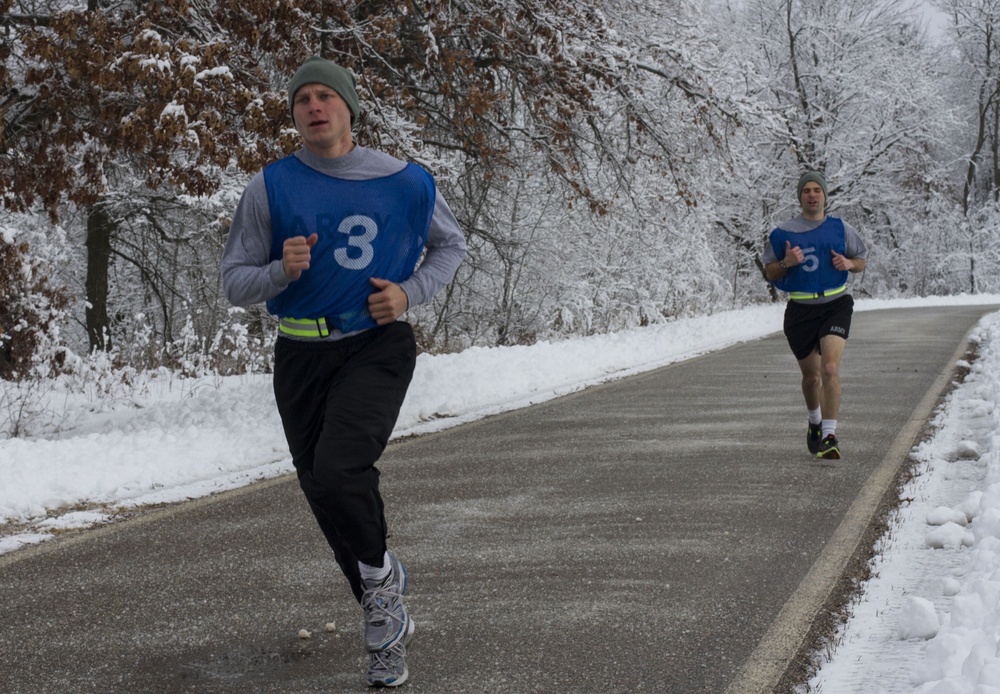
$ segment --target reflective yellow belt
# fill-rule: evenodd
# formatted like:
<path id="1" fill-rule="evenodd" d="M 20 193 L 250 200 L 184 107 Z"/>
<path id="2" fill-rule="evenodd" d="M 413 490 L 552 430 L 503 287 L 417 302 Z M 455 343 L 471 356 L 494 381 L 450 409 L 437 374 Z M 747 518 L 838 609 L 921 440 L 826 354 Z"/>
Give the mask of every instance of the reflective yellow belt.
<path id="1" fill-rule="evenodd" d="M 330 331 L 325 318 L 311 319 L 300 319 L 285 317 L 280 318 L 279 331 L 286 334 L 298 337 L 326 337 L 330 335 Z"/>
<path id="2" fill-rule="evenodd" d="M 811 293 L 793 292 L 789 294 L 790 298 L 794 300 L 807 300 L 836 295 L 846 290 L 846 285 L 845 285 L 838 288 L 818 293 Z"/>

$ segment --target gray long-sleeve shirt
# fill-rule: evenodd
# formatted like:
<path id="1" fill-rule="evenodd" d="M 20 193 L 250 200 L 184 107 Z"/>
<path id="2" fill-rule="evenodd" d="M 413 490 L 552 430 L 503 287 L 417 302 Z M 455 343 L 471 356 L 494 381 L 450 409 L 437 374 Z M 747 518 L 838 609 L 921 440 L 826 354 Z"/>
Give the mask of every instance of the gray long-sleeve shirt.
<path id="1" fill-rule="evenodd" d="M 289 286 L 291 281 L 284 272 L 280 258 L 271 259 L 271 220 L 263 171 L 251 178 L 236 208 L 221 263 L 224 295 L 235 306 L 245 306 L 268 301 Z M 426 245 L 426 252 L 421 262 L 409 278 L 400 282 L 411 307 L 427 302 L 451 280 L 467 253 L 464 235 L 447 203 L 438 190 Z M 357 146 L 348 153 L 338 158 L 323 158 L 303 149 L 294 155 L 310 168 L 334 177 L 350 180 L 368 180 L 398 173 L 407 163 L 381 152 Z M 333 332 L 332 340 L 344 336 L 337 331 Z"/>

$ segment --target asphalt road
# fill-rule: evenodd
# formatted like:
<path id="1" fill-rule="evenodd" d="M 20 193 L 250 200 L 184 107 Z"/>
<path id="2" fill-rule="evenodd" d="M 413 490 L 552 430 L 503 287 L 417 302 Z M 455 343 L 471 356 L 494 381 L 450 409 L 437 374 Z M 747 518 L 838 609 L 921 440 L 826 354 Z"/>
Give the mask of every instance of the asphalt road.
<path id="1" fill-rule="evenodd" d="M 805 416 L 794 362 L 780 334 L 487 420 L 392 444 L 380 464 L 394 547 L 411 574 L 409 608 L 418 626 L 409 656 L 411 692 L 654 692 L 731 694 L 772 691 L 871 519 L 872 512 L 951 377 L 968 331 L 990 307 L 942 307 L 857 313 L 842 367 L 841 462 L 810 459 L 804 445 Z M 293 479 L 288 476 L 0 556 L 0 692 L 27 694 L 93 692 L 364 692 L 360 611 L 333 562 Z"/>

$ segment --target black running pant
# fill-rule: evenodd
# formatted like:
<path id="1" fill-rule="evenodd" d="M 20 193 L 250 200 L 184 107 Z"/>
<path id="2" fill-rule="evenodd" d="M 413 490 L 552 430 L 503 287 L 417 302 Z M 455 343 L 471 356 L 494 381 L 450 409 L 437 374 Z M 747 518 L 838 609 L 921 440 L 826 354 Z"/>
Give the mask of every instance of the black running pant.
<path id="1" fill-rule="evenodd" d="M 301 488 L 358 601 L 363 593 L 357 561 L 373 566 L 382 566 L 386 545 L 386 527 L 383 502 L 379 492 L 379 471 L 375 466 L 392 433 L 415 366 L 416 348 L 412 327 L 406 322 L 396 322 L 333 342 L 298 341 L 279 337 L 275 348 L 274 389 L 277 406 Z"/>

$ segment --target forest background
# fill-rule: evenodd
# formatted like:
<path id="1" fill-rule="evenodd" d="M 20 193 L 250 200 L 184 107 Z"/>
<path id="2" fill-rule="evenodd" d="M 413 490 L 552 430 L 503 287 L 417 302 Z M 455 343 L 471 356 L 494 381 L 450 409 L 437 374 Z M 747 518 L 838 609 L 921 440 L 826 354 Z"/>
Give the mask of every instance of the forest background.
<path id="1" fill-rule="evenodd" d="M 798 211 L 794 185 L 804 169 L 821 169 L 829 179 L 829 211 L 857 227 L 871 249 L 866 271 L 851 286 L 857 296 L 888 298 L 1000 291 L 1000 0 L 930 0 L 944 21 L 931 38 L 920 7 L 891 0 L 663 0 L 657 1 L 486 0 L 402 2 L 374 0 L 0 0 L 0 432 L 8 436 L 32 434 L 34 392 L 57 378 L 100 399 L 127 390 L 158 371 L 194 376 L 268 372 L 276 326 L 261 306 L 234 309 L 222 298 L 218 265 L 232 212 L 251 174 L 300 145 L 288 115 L 285 88 L 293 69 L 310 55 L 322 55 L 356 72 L 362 109 L 355 140 L 420 164 L 432 172 L 468 237 L 469 257 L 445 292 L 408 314 L 424 351 L 441 352 L 598 334 L 782 299 L 765 280 L 759 257 L 769 230 Z"/>

